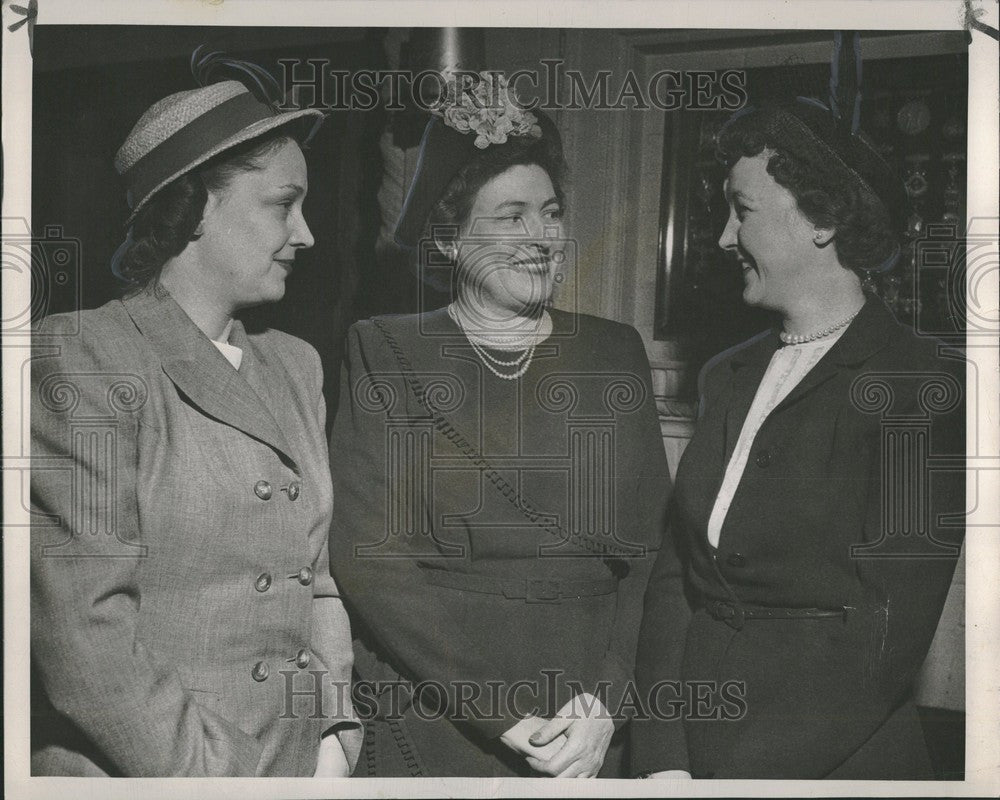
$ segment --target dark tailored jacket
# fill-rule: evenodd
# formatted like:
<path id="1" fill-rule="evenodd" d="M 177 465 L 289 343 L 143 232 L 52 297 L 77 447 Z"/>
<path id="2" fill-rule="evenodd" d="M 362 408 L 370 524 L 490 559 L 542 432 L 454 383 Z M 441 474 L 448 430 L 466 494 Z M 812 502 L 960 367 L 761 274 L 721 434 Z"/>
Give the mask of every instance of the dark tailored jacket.
<path id="1" fill-rule="evenodd" d="M 707 543 L 707 524 L 725 469 L 762 376 L 780 340 L 771 331 L 719 356 L 704 370 L 700 421 L 679 465 L 668 539 L 679 544 L 681 561 L 665 546 L 655 567 L 646 599 L 637 670 L 643 697 L 662 681 L 741 681 L 745 708 L 716 696 L 710 708 L 688 699 L 686 723 L 675 722 L 668 703 L 678 697 L 669 687 L 658 695 L 662 719 L 633 726 L 633 772 L 689 768 L 693 775 L 733 778 L 931 778 L 923 737 L 909 694 L 929 647 L 949 588 L 964 527 L 964 361 L 939 356 L 936 343 L 898 324 L 879 299 L 872 298 L 829 352 L 764 422 L 723 526 L 717 552 Z M 849 608 L 844 617 L 821 619 L 739 619 L 744 605 L 829 609 Z M 712 600 L 730 603 L 712 615 L 705 608 Z M 894 449 L 883 459 L 883 440 Z M 852 555 L 852 545 L 872 545 Z M 683 588 L 681 562 L 688 580 Z"/>
<path id="2" fill-rule="evenodd" d="M 31 653 L 33 665 L 32 768 L 35 775 L 211 776 L 313 775 L 321 733 L 340 724 L 347 757 L 356 758 L 362 736 L 347 695 L 330 682 L 348 683 L 352 661 L 348 620 L 328 567 L 327 542 L 332 504 L 318 354 L 303 341 L 273 330 L 250 334 L 236 321 L 230 340 L 244 351 L 238 373 L 163 289 L 79 313 L 49 316 L 33 334 L 32 403 Z M 286 690 L 312 690 L 312 670 L 324 685 L 323 705 L 303 696 L 286 709 Z"/>
<path id="3" fill-rule="evenodd" d="M 444 309 L 421 316 L 387 317 L 356 323 L 349 332 L 340 401 L 331 440 L 336 502 L 331 543 L 332 569 L 345 594 L 355 628 L 358 686 L 381 681 L 358 711 L 367 721 L 366 747 L 355 775 L 530 775 L 524 760 L 497 739 L 531 710 L 549 717 L 577 691 L 603 692 L 614 714 L 632 679 L 641 605 L 654 550 L 659 546 L 669 485 L 643 344 L 634 329 L 608 320 L 553 311 L 554 334 L 537 348 L 530 369 L 520 381 L 500 380 L 487 371 Z M 405 691 L 395 703 L 391 681 L 434 682 L 449 688 L 446 706 L 418 691 L 419 710 Z M 625 710 L 616 720 L 619 730 L 603 774 L 620 774 Z M 411 370 L 443 422 L 437 428 L 406 377 Z M 598 542 L 616 547 L 614 558 L 597 558 L 584 542 Z M 461 708 L 459 692 L 476 698 L 476 711 Z M 565 543 L 547 524 L 581 536 Z M 538 512 L 534 523 L 517 504 Z"/>

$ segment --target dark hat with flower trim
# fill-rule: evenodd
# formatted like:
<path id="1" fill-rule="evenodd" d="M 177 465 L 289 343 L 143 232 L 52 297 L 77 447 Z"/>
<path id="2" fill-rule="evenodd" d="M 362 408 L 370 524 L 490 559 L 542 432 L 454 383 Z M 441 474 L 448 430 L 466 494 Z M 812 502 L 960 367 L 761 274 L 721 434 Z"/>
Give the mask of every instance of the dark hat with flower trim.
<path id="1" fill-rule="evenodd" d="M 441 106 L 427 124 L 420 145 L 417 165 L 394 234 L 395 243 L 405 248 L 416 248 L 422 238 L 429 216 L 451 182 L 465 165 L 488 149 L 522 146 L 526 142 L 543 142 L 561 152 L 561 140 L 554 124 L 543 112 L 524 110 L 515 102 L 504 76 L 497 72 L 482 72 L 476 84 L 460 86 L 453 81 L 449 82 Z"/>
<path id="2" fill-rule="evenodd" d="M 115 167 L 126 183 L 130 210 L 126 225 L 130 225 L 141 210 L 155 194 L 176 179 L 212 158 L 237 145 L 289 124 L 301 124 L 300 140 L 303 144 L 313 135 L 325 116 L 317 109 L 280 110 L 277 106 L 277 83 L 266 71 L 256 65 L 227 58 L 221 53 L 202 54 L 200 47 L 192 56 L 192 70 L 202 87 L 172 94 L 151 106 L 136 123 L 115 157 Z M 240 80 L 227 80 L 207 85 L 212 72 L 220 66 L 234 69 L 244 77 L 249 77 L 257 93 L 253 92 Z"/>

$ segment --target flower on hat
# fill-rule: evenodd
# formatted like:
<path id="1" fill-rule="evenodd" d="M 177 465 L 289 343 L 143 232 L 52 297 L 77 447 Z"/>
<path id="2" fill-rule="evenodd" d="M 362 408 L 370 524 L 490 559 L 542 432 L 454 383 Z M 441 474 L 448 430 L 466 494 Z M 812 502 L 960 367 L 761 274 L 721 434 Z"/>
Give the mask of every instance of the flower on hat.
<path id="1" fill-rule="evenodd" d="M 510 136 L 529 136 L 540 139 L 542 132 L 536 116 L 518 105 L 507 80 L 501 72 L 479 72 L 478 80 L 467 74 L 462 75 L 462 84 L 453 78 L 446 82 L 442 104 L 431 112 L 441 117 L 445 124 L 462 134 L 476 133 L 474 145 L 483 150 L 491 144 L 504 144 Z"/>

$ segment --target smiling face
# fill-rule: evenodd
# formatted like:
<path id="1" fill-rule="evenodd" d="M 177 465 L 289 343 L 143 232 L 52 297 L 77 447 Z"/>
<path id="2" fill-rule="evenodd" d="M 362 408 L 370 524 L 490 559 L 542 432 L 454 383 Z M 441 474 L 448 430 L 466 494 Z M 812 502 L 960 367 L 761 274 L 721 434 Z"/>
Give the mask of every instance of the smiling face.
<path id="1" fill-rule="evenodd" d="M 531 164 L 512 166 L 483 185 L 479 190 L 456 241 L 460 294 L 485 316 L 481 323 L 489 330 L 491 323 L 502 323 L 518 316 L 536 316 L 550 300 L 564 249 L 561 206 L 548 173 L 541 166 Z"/>
<path id="2" fill-rule="evenodd" d="M 811 266 L 816 254 L 817 228 L 801 212 L 793 195 L 767 172 L 767 164 L 772 152 L 766 150 L 755 156 L 742 158 L 732 167 L 724 190 L 730 209 L 729 219 L 718 243 L 721 248 L 734 254 L 741 266 L 745 283 L 743 298 L 750 305 L 777 311 L 787 311 L 807 292 Z"/>
<path id="3" fill-rule="evenodd" d="M 291 271 L 297 251 L 312 246 L 314 241 L 302 214 L 302 206 L 307 190 L 306 164 L 299 145 L 288 139 L 276 149 L 258 160 L 258 169 L 236 172 L 222 189 L 209 191 L 197 244 L 205 283 L 204 289 L 218 306 L 230 313 L 237 309 L 280 300 L 285 293 L 285 281 Z"/>

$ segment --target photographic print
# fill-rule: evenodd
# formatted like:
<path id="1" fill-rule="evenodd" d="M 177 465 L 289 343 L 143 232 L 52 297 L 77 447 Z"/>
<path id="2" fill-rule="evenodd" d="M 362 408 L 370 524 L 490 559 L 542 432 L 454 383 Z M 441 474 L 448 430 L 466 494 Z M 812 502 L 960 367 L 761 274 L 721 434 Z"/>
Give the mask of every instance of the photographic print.
<path id="1" fill-rule="evenodd" d="M 103 796 L 696 796 L 995 794 L 996 788 L 997 340 L 997 18 L 991 3 L 703 3 L 414 4 L 374 2 L 71 4 L 43 0 L 4 5 L 3 380 L 4 384 L 5 780 L 9 797 L 47 797 L 73 790 Z"/>

